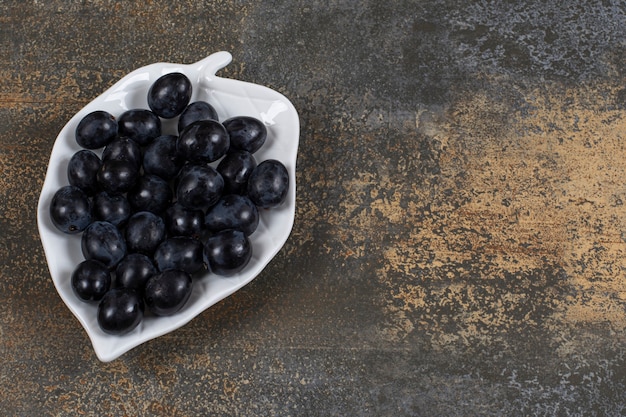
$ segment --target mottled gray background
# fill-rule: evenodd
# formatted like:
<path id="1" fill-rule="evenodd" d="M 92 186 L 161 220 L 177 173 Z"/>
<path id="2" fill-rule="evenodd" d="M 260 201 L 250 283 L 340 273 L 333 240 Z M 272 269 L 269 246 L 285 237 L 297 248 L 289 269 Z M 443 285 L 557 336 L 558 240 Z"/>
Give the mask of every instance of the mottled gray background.
<path id="1" fill-rule="evenodd" d="M 294 1 L 142 2 L 0 1 L 0 376 L 0 414 L 10 416 L 140 415 L 161 416 L 238 415 L 347 416 L 617 416 L 626 414 L 626 260 L 625 172 L 626 92 L 626 6 L 623 1 Z M 287 245 L 255 281 L 177 331 L 143 345 L 106 365 L 97 360 L 85 333 L 57 295 L 48 272 L 36 225 L 36 206 L 53 142 L 70 116 L 128 72 L 156 61 L 191 63 L 219 50 L 231 51 L 234 61 L 218 74 L 268 86 L 290 98 L 301 116 L 296 223 Z"/>

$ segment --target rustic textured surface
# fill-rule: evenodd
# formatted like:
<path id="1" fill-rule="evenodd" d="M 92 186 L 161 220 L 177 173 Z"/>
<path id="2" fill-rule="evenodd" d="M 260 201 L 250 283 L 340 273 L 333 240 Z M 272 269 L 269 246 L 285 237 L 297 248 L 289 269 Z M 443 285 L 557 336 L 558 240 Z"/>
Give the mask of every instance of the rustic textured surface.
<path id="1" fill-rule="evenodd" d="M 622 1 L 463 1 L 441 0 L 389 2 L 312 1 L 196 2 L 132 2 L 0 1 L 0 359 L 0 414 L 13 416 L 138 415 L 165 416 L 234 415 L 380 416 L 615 416 L 626 414 L 626 214 L 626 7 Z M 127 72 L 157 61 L 190 63 L 218 50 L 230 50 L 234 60 L 220 75 L 268 85 L 289 97 L 300 113 L 302 128 L 298 167 L 297 219 L 290 240 L 268 268 L 251 284 L 175 332 L 140 346 L 110 364 L 99 363 L 82 328 L 58 298 L 48 273 L 36 226 L 36 205 L 50 151 L 58 131 L 75 112 Z"/>

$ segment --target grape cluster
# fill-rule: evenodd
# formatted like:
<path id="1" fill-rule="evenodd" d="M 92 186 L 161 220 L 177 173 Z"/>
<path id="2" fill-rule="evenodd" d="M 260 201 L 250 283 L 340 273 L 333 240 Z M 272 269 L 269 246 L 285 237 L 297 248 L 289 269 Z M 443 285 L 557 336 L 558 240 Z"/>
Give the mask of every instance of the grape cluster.
<path id="1" fill-rule="evenodd" d="M 189 299 L 195 278 L 206 271 L 223 276 L 230 276 L 243 270 L 250 261 L 253 249 L 249 237 L 258 227 L 260 210 L 278 207 L 285 201 L 289 185 L 288 171 L 280 161 L 271 158 L 258 163 L 253 154 L 264 145 L 268 133 L 264 124 L 254 117 L 236 116 L 220 122 L 213 106 L 205 101 L 191 102 L 192 84 L 185 74 L 176 72 L 163 75 L 152 84 L 147 93 L 148 109 L 129 109 L 116 117 L 102 110 L 92 112 L 80 119 L 75 132 L 76 141 L 83 148 L 72 156 L 67 167 L 68 184 L 56 191 L 50 203 L 50 216 L 53 224 L 64 234 L 81 234 L 81 248 L 84 259 L 71 274 L 71 288 L 80 301 L 97 303 L 97 320 L 103 332 L 119 335 L 132 331 L 146 315 L 165 316 L 179 312 Z M 177 119 L 177 135 L 162 134 L 162 119 Z"/>

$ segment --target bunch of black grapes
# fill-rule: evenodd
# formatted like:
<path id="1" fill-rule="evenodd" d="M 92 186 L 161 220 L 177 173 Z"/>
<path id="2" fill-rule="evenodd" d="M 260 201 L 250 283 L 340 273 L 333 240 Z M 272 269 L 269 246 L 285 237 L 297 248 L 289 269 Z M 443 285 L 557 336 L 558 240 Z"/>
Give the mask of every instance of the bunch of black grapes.
<path id="1" fill-rule="evenodd" d="M 289 185 L 288 171 L 279 160 L 270 159 L 257 163 L 254 154 L 266 141 L 267 129 L 260 120 L 247 116 L 236 116 L 220 122 L 213 106 L 205 101 L 191 102 L 192 84 L 186 75 L 177 72 L 163 75 L 152 84 L 147 94 L 149 109 L 130 109 L 116 117 L 105 111 L 93 111 L 80 120 L 75 132 L 76 141 L 83 148 L 71 157 L 67 169 L 68 185 L 61 187 L 52 198 L 50 212 L 52 222 L 62 233 L 81 234 L 81 249 L 85 260 L 77 265 L 71 276 L 71 287 L 80 300 L 97 304 L 97 320 L 103 332 L 119 335 L 130 332 L 142 321 L 146 309 L 155 316 L 171 315 L 181 310 L 189 299 L 195 277 L 207 271 L 224 276 L 233 275 L 243 270 L 251 259 L 252 249 L 249 237 L 258 228 L 259 210 L 278 207 L 285 201 Z M 162 119 L 178 118 L 178 135 L 161 134 Z"/>

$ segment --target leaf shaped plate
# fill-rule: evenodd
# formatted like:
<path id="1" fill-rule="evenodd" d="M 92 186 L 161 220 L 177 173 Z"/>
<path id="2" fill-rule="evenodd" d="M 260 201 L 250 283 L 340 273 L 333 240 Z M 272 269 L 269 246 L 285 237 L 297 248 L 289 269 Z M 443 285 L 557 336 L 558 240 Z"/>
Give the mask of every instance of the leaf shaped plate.
<path id="1" fill-rule="evenodd" d="M 229 64 L 233 58 L 230 53 L 221 51 L 192 64 L 157 63 L 140 68 L 127 75 L 79 111 L 62 129 L 54 144 L 38 205 L 38 228 L 52 279 L 59 295 L 87 332 L 97 356 L 103 362 L 111 361 L 138 345 L 172 331 L 184 325 L 206 309 L 240 289 L 256 277 L 279 251 L 289 237 L 295 218 L 295 171 L 300 128 L 298 114 L 291 102 L 281 94 L 264 86 L 216 76 L 217 71 Z M 117 117 L 126 110 L 137 108 L 147 108 L 147 92 L 152 83 L 162 75 L 171 72 L 182 72 L 191 80 L 193 87 L 192 101 L 203 100 L 212 104 L 221 120 L 235 116 L 252 116 L 264 121 L 268 131 L 268 137 L 262 148 L 255 153 L 257 163 L 270 158 L 280 160 L 286 167 L 291 177 L 287 199 L 279 208 L 260 210 L 259 228 L 250 236 L 253 249 L 252 259 L 243 271 L 234 276 L 222 277 L 209 273 L 194 280 L 193 292 L 188 302 L 180 312 L 168 317 L 157 317 L 147 314 L 141 324 L 131 332 L 122 336 L 107 335 L 99 327 L 96 317 L 97 305 L 80 301 L 73 293 L 70 281 L 73 270 L 84 259 L 80 247 L 80 235 L 66 235 L 56 229 L 49 218 L 49 205 L 56 190 L 67 184 L 67 165 L 72 155 L 80 149 L 74 135 L 77 124 L 87 114 L 96 110 L 105 110 Z M 163 134 L 176 134 L 176 119 L 163 120 Z"/>

